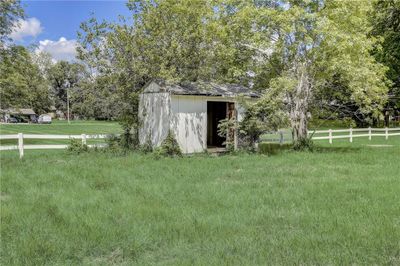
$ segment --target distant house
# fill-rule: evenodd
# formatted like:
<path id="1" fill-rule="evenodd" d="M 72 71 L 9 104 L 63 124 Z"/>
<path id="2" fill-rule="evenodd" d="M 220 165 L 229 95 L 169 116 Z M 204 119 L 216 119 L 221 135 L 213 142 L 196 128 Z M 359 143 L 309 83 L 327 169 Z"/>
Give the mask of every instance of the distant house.
<path id="1" fill-rule="evenodd" d="M 20 108 L 19 111 L 19 115 L 24 118 L 28 121 L 31 121 L 35 119 L 36 117 L 36 113 L 32 110 L 34 109 L 26 108 Z"/>
<path id="2" fill-rule="evenodd" d="M 250 99 L 259 98 L 258 94 L 253 92 L 248 88 L 243 86 L 230 84 L 226 85 L 211 83 L 192 83 L 167 85 L 162 82 L 154 81 L 145 86 L 143 93 L 140 95 L 139 114 L 142 121 L 142 126 L 139 133 L 140 143 L 144 145 L 150 138 L 152 143 L 155 147 L 159 146 L 166 137 L 170 129 L 175 136 L 183 153 L 191 153 L 202 152 L 211 148 L 224 147 L 225 139 L 217 134 L 219 121 L 223 119 L 235 117 L 239 122 L 242 118 L 244 109 L 238 104 L 238 96 L 242 96 Z"/>
<path id="3" fill-rule="evenodd" d="M 3 122 L 7 122 L 9 121 L 11 117 L 19 118 L 22 122 L 29 122 L 35 119 L 36 117 L 36 113 L 30 108 L 10 108 L 8 109 L 4 109 L 0 110 L 0 111 L 2 118 L 1 118 Z"/>
<path id="4" fill-rule="evenodd" d="M 48 115 L 52 118 L 54 118 L 52 119 L 56 118 L 57 114 L 56 115 L 57 109 L 55 106 L 51 106 L 49 109 L 49 112 L 46 114 Z"/>

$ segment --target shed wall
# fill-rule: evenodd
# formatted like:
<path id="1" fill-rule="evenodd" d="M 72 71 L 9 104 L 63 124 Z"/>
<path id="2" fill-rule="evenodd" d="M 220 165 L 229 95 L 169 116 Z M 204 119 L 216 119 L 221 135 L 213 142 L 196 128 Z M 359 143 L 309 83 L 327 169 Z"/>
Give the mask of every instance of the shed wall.
<path id="1" fill-rule="evenodd" d="M 207 101 L 230 102 L 235 102 L 235 108 L 237 112 L 238 121 L 242 120 L 244 109 L 238 105 L 234 98 L 226 97 L 195 96 L 177 95 L 171 95 L 167 92 L 152 92 L 140 94 L 139 116 L 142 118 L 142 125 L 139 134 L 140 143 L 144 145 L 150 136 L 154 147 L 158 147 L 166 137 L 170 128 L 174 135 L 183 153 L 196 153 L 205 151 L 207 148 Z"/>
<path id="2" fill-rule="evenodd" d="M 182 96 L 172 95 L 171 100 L 171 129 L 174 133 L 183 153 L 191 153 L 202 152 L 206 149 L 207 115 L 207 106 L 203 96 Z"/>
<path id="3" fill-rule="evenodd" d="M 240 106 L 238 104 L 234 98 L 226 97 L 195 96 L 171 95 L 171 129 L 174 133 L 183 153 L 193 153 L 202 152 L 207 149 L 207 101 L 230 102 L 235 102 L 235 107 L 237 114 L 238 120 L 242 121 L 244 109 Z"/>
<path id="4" fill-rule="evenodd" d="M 142 145 L 147 142 L 150 137 L 151 139 L 152 145 L 156 147 L 161 145 L 162 141 L 166 138 L 169 130 L 170 112 L 170 106 L 171 98 L 169 93 L 144 93 L 140 95 L 139 112 L 139 116 L 142 120 L 142 124 L 139 131 L 139 140 Z"/>

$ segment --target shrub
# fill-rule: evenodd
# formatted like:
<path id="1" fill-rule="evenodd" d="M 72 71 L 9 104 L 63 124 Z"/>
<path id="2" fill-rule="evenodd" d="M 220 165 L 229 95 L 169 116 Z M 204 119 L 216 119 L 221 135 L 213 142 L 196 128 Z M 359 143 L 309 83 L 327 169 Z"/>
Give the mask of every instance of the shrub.
<path id="1" fill-rule="evenodd" d="M 314 151 L 315 147 L 314 143 L 313 142 L 310 138 L 302 138 L 293 143 L 293 150 L 298 151 Z"/>
<path id="2" fill-rule="evenodd" d="M 158 156 L 168 156 L 173 157 L 178 156 L 182 156 L 182 152 L 181 151 L 178 143 L 176 140 L 172 131 L 169 131 L 168 135 L 162 143 L 160 147 L 154 150 L 155 155 Z"/>
<path id="3" fill-rule="evenodd" d="M 275 155 L 284 150 L 287 150 L 291 148 L 291 144 L 285 144 L 273 143 L 269 143 L 263 142 L 265 143 L 259 143 L 258 148 L 259 153 L 269 155 Z"/>
<path id="4" fill-rule="evenodd" d="M 125 150 L 133 150 L 139 147 L 138 142 L 136 134 L 132 131 L 134 130 L 127 130 L 129 129 L 125 130 L 124 131 L 120 138 L 119 143 L 120 148 L 124 149 Z"/>
<path id="5" fill-rule="evenodd" d="M 153 150 L 153 145 L 152 141 L 151 134 L 147 136 L 146 141 L 143 145 L 140 146 L 140 151 L 144 153 L 149 153 L 153 152 L 154 148 Z"/>
<path id="6" fill-rule="evenodd" d="M 226 139 L 224 143 L 222 143 L 226 146 L 226 150 L 229 152 L 233 152 L 234 151 L 235 143 L 235 131 L 238 127 L 238 123 L 237 123 L 235 118 L 230 118 L 232 119 L 225 118 L 227 119 L 220 120 L 218 126 L 218 135 Z"/>
<path id="7" fill-rule="evenodd" d="M 122 148 L 121 141 L 121 137 L 118 136 L 114 134 L 111 134 L 107 136 L 105 140 L 106 142 L 106 146 L 104 150 L 102 151 L 114 153 L 115 154 L 119 154 L 124 152 L 124 149 Z"/>
<path id="8" fill-rule="evenodd" d="M 89 147 L 85 144 L 84 145 L 80 139 L 72 139 L 70 140 L 70 144 L 67 148 L 67 151 L 74 154 L 78 154 L 82 153 L 87 152 L 89 151 Z"/>

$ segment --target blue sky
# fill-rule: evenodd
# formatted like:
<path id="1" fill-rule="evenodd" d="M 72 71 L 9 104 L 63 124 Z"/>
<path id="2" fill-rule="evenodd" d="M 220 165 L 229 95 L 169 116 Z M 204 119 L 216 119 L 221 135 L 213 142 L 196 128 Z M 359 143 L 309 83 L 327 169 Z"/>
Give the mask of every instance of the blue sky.
<path id="1" fill-rule="evenodd" d="M 76 37 L 76 33 L 79 28 L 80 23 L 90 18 L 92 12 L 96 18 L 100 20 L 104 19 L 108 21 L 117 21 L 119 15 L 129 17 L 130 13 L 126 6 L 126 0 L 120 0 L 97 1 L 91 0 L 65 0 L 61 1 L 57 0 L 21 0 L 26 14 L 26 21 L 21 21 L 19 27 L 11 36 L 17 44 L 27 45 L 34 44 L 38 45 L 38 49 L 51 53 L 55 59 L 59 59 L 72 60 Z"/>

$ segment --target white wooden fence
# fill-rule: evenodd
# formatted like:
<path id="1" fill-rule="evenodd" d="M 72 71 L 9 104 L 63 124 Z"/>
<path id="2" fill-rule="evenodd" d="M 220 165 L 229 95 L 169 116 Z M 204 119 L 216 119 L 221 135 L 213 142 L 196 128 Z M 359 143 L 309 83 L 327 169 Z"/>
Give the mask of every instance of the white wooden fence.
<path id="1" fill-rule="evenodd" d="M 24 154 L 24 150 L 31 149 L 65 149 L 70 145 L 64 144 L 50 144 L 44 145 L 40 144 L 30 145 L 24 145 L 24 139 L 56 139 L 60 140 L 77 139 L 81 139 L 83 144 L 86 144 L 88 139 L 105 139 L 108 135 L 89 135 L 85 134 L 77 135 L 49 135 L 29 134 L 17 133 L 19 134 L 0 135 L 0 140 L 18 139 L 18 145 L 0 146 L 0 151 L 11 150 L 19 150 L 20 159 Z M 362 137 L 368 137 L 370 141 L 374 137 L 385 137 L 386 140 L 391 136 L 400 136 L 400 128 L 370 128 L 344 129 L 332 130 L 333 129 L 325 130 L 319 130 L 315 131 L 309 130 L 307 134 L 312 135 L 312 140 L 328 140 L 331 145 L 334 139 L 348 139 L 352 143 L 353 138 Z M 283 143 L 284 140 L 282 131 L 279 131 L 279 142 Z M 104 147 L 106 144 L 100 144 L 88 145 L 90 147 Z M 349 133 L 345 135 L 337 135 L 334 133 Z M 327 134 L 327 136 L 318 136 L 322 134 Z"/>
<path id="2" fill-rule="evenodd" d="M 349 139 L 350 142 L 353 142 L 353 138 L 362 137 L 368 137 L 370 141 L 374 137 L 385 137 L 386 141 L 390 136 L 400 136 L 400 128 L 374 128 L 368 127 L 370 128 L 362 128 L 352 129 L 354 128 L 345 129 L 331 130 L 333 129 L 323 130 L 319 130 L 315 131 L 309 130 L 308 134 L 312 135 L 312 140 L 328 140 L 331 145 L 334 139 Z M 334 133 L 349 133 L 346 135 L 334 135 Z M 317 136 L 320 134 L 328 134 L 328 136 Z"/>
<path id="3" fill-rule="evenodd" d="M 89 135 L 85 134 L 77 135 L 49 135 L 27 134 L 20 133 L 16 134 L 0 135 L 0 140 L 18 139 L 18 145 L 0 146 L 0 151 L 9 150 L 19 150 L 20 159 L 24 154 L 24 150 L 29 149 L 65 149 L 70 145 L 64 144 L 60 144 L 44 145 L 40 144 L 30 145 L 24 145 L 24 139 L 55 139 L 59 140 L 78 139 L 82 139 L 82 144 L 86 144 L 88 139 L 105 139 L 108 135 Z M 94 145 L 87 145 L 90 147 L 98 146 L 101 147 L 105 144 L 96 144 Z"/>

